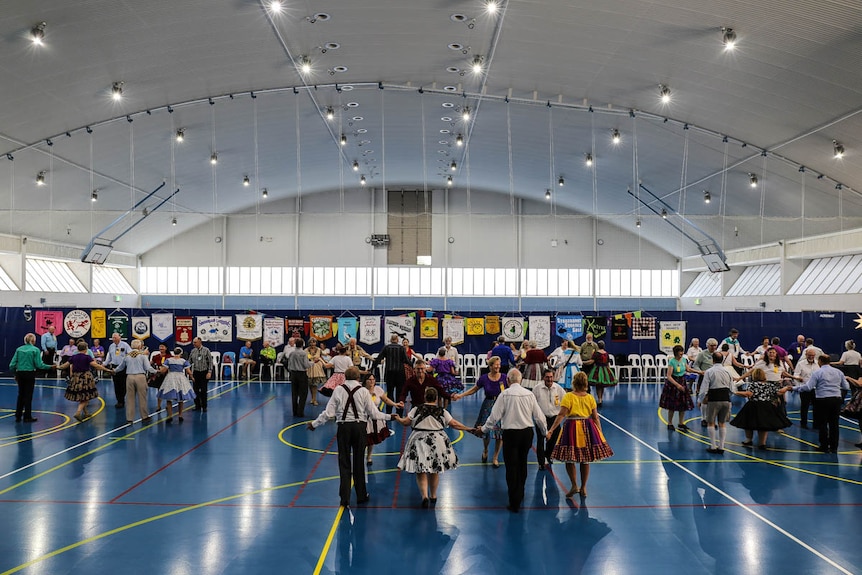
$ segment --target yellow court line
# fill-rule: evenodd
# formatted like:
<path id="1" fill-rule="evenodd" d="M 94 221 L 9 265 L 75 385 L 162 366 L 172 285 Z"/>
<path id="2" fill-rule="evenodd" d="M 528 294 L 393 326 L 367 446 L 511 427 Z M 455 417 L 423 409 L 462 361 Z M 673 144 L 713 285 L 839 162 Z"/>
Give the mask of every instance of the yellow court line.
<path id="1" fill-rule="evenodd" d="M 319 575 L 323 567 L 324 563 L 337 530 L 345 508 L 340 506 L 337 513 L 320 555 L 318 561 L 312 575 Z"/>
<path id="2" fill-rule="evenodd" d="M 305 426 L 308 421 L 303 421 L 288 426 L 284 428 L 278 433 L 278 437 L 281 442 L 290 447 L 295 449 L 312 453 L 335 455 L 337 456 L 339 452 L 331 450 L 327 451 L 301 446 L 287 441 L 284 437 L 285 432 L 299 426 Z M 386 452 L 372 453 L 372 456 L 386 456 L 401 455 L 400 451 L 395 452 Z M 465 435 L 463 431 L 459 431 L 456 439 L 452 440 L 451 443 L 453 445 L 463 439 Z"/>

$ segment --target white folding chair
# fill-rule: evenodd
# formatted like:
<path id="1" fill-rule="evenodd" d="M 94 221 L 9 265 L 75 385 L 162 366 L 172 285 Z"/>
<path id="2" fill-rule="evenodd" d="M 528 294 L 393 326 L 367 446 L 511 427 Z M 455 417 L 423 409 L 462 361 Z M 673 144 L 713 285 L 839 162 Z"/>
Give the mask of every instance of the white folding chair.
<path id="1" fill-rule="evenodd" d="M 641 354 L 641 364 L 643 372 L 643 376 L 644 380 L 649 380 L 651 374 L 656 380 L 658 377 L 658 371 L 656 367 L 653 355 L 649 354 Z"/>
<path id="2" fill-rule="evenodd" d="M 656 368 L 658 372 L 657 376 L 657 380 L 662 381 L 667 371 L 668 367 L 668 356 L 665 354 L 656 354 L 655 359 Z"/>
<path id="3" fill-rule="evenodd" d="M 466 380 L 471 377 L 474 382 L 478 379 L 478 372 L 477 356 L 474 354 L 466 354 L 460 357 L 463 357 L 463 362 L 462 375 Z"/>
<path id="4" fill-rule="evenodd" d="M 614 375 L 615 379 L 618 381 L 620 376 L 618 367 L 616 364 L 615 358 L 613 354 L 609 354 L 609 368 Z M 549 367 L 555 367 L 552 365 L 550 365 L 551 362 L 549 362 Z"/>
<path id="5" fill-rule="evenodd" d="M 640 355 L 634 354 L 629 354 L 627 357 L 628 364 L 620 366 L 618 368 L 621 378 L 624 370 L 627 377 L 626 378 L 630 383 L 633 379 L 636 371 L 639 377 L 643 377 L 642 373 L 641 360 Z"/>
<path id="6" fill-rule="evenodd" d="M 221 352 L 216 351 L 212 351 L 211 354 L 213 362 L 213 374 L 220 374 Z"/>

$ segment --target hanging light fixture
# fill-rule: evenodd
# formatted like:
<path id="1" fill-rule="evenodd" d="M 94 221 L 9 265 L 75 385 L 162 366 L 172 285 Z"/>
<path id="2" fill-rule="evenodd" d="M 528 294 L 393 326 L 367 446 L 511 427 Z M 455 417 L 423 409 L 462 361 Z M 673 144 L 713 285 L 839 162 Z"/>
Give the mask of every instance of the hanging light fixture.
<path id="1" fill-rule="evenodd" d="M 563 176 L 561 175 L 560 174 L 558 181 L 558 186 L 560 187 L 564 187 L 565 185 L 565 181 Z"/>
<path id="2" fill-rule="evenodd" d="M 462 134 L 458 134 L 456 138 L 456 145 L 460 147 L 461 145 L 462 147 L 464 142 Z"/>
<path id="3" fill-rule="evenodd" d="M 661 213 L 661 215 L 663 219 L 667 219 L 668 215 L 668 213 L 666 209 L 664 208 L 662 208 Z"/>
<path id="4" fill-rule="evenodd" d="M 301 55 L 298 60 L 298 64 L 300 71 L 304 74 L 309 74 L 312 68 L 311 65 L 311 61 L 307 55 Z"/>
<path id="5" fill-rule="evenodd" d="M 272 13 L 279 14 L 282 12 L 283 8 L 282 2 L 279 0 L 272 0 L 269 4 L 269 8 Z"/>
<path id="6" fill-rule="evenodd" d="M 185 133 L 185 128 L 181 128 L 176 131 L 176 142 L 180 142 L 180 143 L 184 141 Z"/>
<path id="7" fill-rule="evenodd" d="M 45 171 L 41 171 L 37 174 L 36 179 L 36 185 L 39 186 L 44 186 L 46 182 L 46 173 Z"/>
<path id="8" fill-rule="evenodd" d="M 112 86 L 111 91 L 112 98 L 116 101 L 122 100 L 123 94 L 123 90 L 124 82 L 120 81 L 121 82 L 114 82 Z"/>
<path id="9" fill-rule="evenodd" d="M 662 103 L 666 104 L 670 102 L 671 98 L 671 90 L 667 85 L 661 84 L 659 85 L 660 91 L 660 98 Z"/>
<path id="10" fill-rule="evenodd" d="M 727 27 L 721 27 L 722 35 L 722 43 L 726 51 L 732 51 L 735 49 L 737 37 L 735 32 L 733 28 Z"/>
<path id="11" fill-rule="evenodd" d="M 360 178 L 360 184 L 361 186 L 365 186 L 367 182 L 365 175 L 363 173 Z"/>
<path id="12" fill-rule="evenodd" d="M 457 169 L 457 164 L 455 160 L 452 160 L 452 161 L 449 167 L 450 169 L 450 171 L 455 172 Z"/>
<path id="13" fill-rule="evenodd" d="M 347 139 L 346 135 L 342 133 L 340 137 L 340 145 L 342 146 L 346 146 L 347 144 Z"/>
<path id="14" fill-rule="evenodd" d="M 248 175 L 245 175 L 243 178 L 242 183 L 244 187 L 249 187 L 250 185 L 250 179 Z"/>
<path id="15" fill-rule="evenodd" d="M 451 175 L 449 176 L 447 176 L 446 184 L 448 187 L 452 187 L 453 185 L 453 179 Z"/>
<path id="16" fill-rule="evenodd" d="M 93 190 L 91 194 L 91 202 L 97 202 L 98 200 L 98 190 Z"/>
<path id="17" fill-rule="evenodd" d="M 40 47 L 43 43 L 45 34 L 45 30 L 47 23 L 43 21 L 37 24 L 31 29 L 30 33 L 30 37 L 33 44 Z"/>
<path id="18" fill-rule="evenodd" d="M 750 186 L 752 188 L 756 188 L 758 184 L 758 180 L 757 176 L 753 173 L 748 174 Z"/>
<path id="19" fill-rule="evenodd" d="M 267 188 L 263 188 L 261 194 L 264 199 L 268 198 L 268 190 Z"/>
<path id="20" fill-rule="evenodd" d="M 471 111 L 469 106 L 465 106 L 462 111 L 462 119 L 465 121 L 469 121 L 471 116 Z"/>
<path id="21" fill-rule="evenodd" d="M 551 190 L 550 189 L 546 189 L 545 195 L 545 199 L 548 200 L 550 200 L 552 196 L 551 194 Z"/>
<path id="22" fill-rule="evenodd" d="M 354 160 L 352 166 L 353 171 L 356 172 L 359 170 L 359 165 L 358 161 Z"/>
<path id="23" fill-rule="evenodd" d="M 499 8 L 499 5 L 496 0 L 489 0 L 485 5 L 486 13 L 491 15 L 496 14 Z"/>
<path id="24" fill-rule="evenodd" d="M 639 228 L 641 227 L 641 221 L 642 220 L 638 219 L 636 221 L 636 227 Z"/>
<path id="25" fill-rule="evenodd" d="M 211 153 L 210 162 L 212 165 L 216 165 L 218 162 L 218 154 L 215 152 Z"/>
<path id="26" fill-rule="evenodd" d="M 483 71 L 484 57 L 480 55 L 475 55 L 472 61 L 472 69 L 473 73 L 477 75 L 482 73 Z"/>
<path id="27" fill-rule="evenodd" d="M 844 146 L 836 140 L 833 140 L 833 151 L 835 159 L 839 159 L 843 158 L 845 151 Z"/>
<path id="28" fill-rule="evenodd" d="M 587 167 L 591 167 L 593 164 L 593 157 L 591 153 L 586 153 L 585 156 L 585 163 Z"/>
<path id="29" fill-rule="evenodd" d="M 711 195 L 709 191 L 704 191 L 704 202 L 708 204 L 711 202 Z"/>
<path id="30" fill-rule="evenodd" d="M 171 221 L 172 226 L 176 226 L 177 224 L 177 218 L 175 217 L 173 217 Z"/>
<path id="31" fill-rule="evenodd" d="M 329 106 L 327 106 L 325 114 L 327 119 L 329 120 L 333 120 L 335 116 L 333 107 Z"/>
<path id="32" fill-rule="evenodd" d="M 619 130 L 615 128 L 612 131 L 612 142 L 615 144 L 619 144 L 621 140 L 621 136 Z"/>

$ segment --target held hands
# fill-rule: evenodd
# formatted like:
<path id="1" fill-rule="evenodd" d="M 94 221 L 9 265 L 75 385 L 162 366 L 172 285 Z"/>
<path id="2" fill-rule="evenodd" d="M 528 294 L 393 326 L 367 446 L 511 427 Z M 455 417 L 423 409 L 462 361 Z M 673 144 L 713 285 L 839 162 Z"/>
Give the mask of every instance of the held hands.
<path id="1" fill-rule="evenodd" d="M 479 438 L 482 438 L 484 434 L 481 429 L 481 428 L 477 426 L 469 430 L 470 433 Z"/>
<path id="2" fill-rule="evenodd" d="M 315 429 L 311 422 L 307 422 L 306 426 L 309 431 L 314 431 Z"/>
<path id="3" fill-rule="evenodd" d="M 395 404 L 395 407 L 399 409 L 403 409 L 404 407 L 404 401 L 400 401 Z"/>

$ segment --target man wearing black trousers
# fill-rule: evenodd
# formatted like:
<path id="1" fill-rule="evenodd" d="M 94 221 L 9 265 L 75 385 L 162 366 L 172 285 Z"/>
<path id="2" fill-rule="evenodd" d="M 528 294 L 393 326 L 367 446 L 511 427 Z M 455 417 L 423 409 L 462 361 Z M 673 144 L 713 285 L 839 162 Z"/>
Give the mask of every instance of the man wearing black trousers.
<path id="1" fill-rule="evenodd" d="M 10 363 L 10 370 L 14 373 L 18 388 L 18 395 L 14 421 L 36 422 L 36 418 L 32 418 L 32 401 L 37 371 L 50 369 L 52 367 L 41 360 L 41 351 L 35 346 L 36 338 L 35 334 L 27 333 L 24 339 L 24 344 L 16 350 Z"/>
<path id="2" fill-rule="evenodd" d="M 849 385 L 843 373 L 830 365 L 830 355 L 823 354 L 818 357 L 819 368 L 812 374 L 807 383 L 791 388 L 795 391 L 801 392 L 813 390 L 815 394 L 814 406 L 815 425 L 819 431 L 819 443 L 818 450 L 827 453 L 837 453 L 839 438 L 840 411 L 843 401 L 843 391 L 849 391 Z"/>
<path id="3" fill-rule="evenodd" d="M 523 376 L 518 369 L 511 369 L 506 376 L 509 386 L 498 396 L 490 415 L 480 430 L 488 434 L 499 421 L 503 431 L 503 453 L 506 466 L 506 476 L 509 502 L 507 509 L 517 514 L 523 501 L 527 472 L 527 460 L 533 437 L 533 424 L 543 436 L 547 434 L 547 425 L 546 420 L 533 393 L 520 385 Z"/>
<path id="4" fill-rule="evenodd" d="M 345 383 L 336 387 L 324 411 L 312 422 L 307 423 L 307 428 L 312 431 L 333 418 L 337 421 L 338 428 L 336 437 L 337 443 L 340 480 L 340 506 L 349 507 L 351 482 L 355 485 L 357 503 L 362 504 L 371 500 L 366 485 L 364 459 L 367 436 L 366 432 L 367 422 L 373 419 L 387 421 L 391 419 L 391 414 L 384 414 L 375 408 L 370 393 L 358 382 L 360 374 L 358 367 L 350 367 L 345 372 Z"/>
<path id="5" fill-rule="evenodd" d="M 308 380 L 307 371 L 312 365 L 304 348 L 305 343 L 302 339 L 298 337 L 294 339 L 294 349 L 287 358 L 287 368 L 289 372 L 291 385 L 292 413 L 294 417 L 304 417 L 304 411 L 308 394 Z"/>
<path id="6" fill-rule="evenodd" d="M 383 347 L 374 361 L 372 365 L 371 372 L 373 372 L 381 362 L 385 362 L 384 380 L 387 387 L 387 395 L 394 400 L 401 396 L 403 388 L 405 384 L 405 375 L 404 366 L 409 364 L 409 360 L 406 354 L 404 347 L 400 342 L 399 335 L 393 334 L 390 338 L 390 343 Z M 392 407 L 387 405 L 386 412 L 392 413 Z M 403 409 L 398 409 L 397 413 L 403 416 Z"/>
<path id="7" fill-rule="evenodd" d="M 193 339 L 193 348 L 189 355 L 189 362 L 191 366 L 193 377 L 193 388 L 196 395 L 194 400 L 195 406 L 203 412 L 207 412 L 207 402 L 208 382 L 212 376 L 213 360 L 211 351 L 203 345 L 200 336 Z"/>
<path id="8" fill-rule="evenodd" d="M 545 369 L 543 373 L 543 384 L 535 387 L 532 391 L 545 417 L 545 421 L 548 428 L 552 426 L 556 417 L 559 413 L 562 400 L 566 393 L 564 389 L 554 381 L 555 369 Z M 560 432 L 559 426 L 550 439 L 546 441 L 545 435 L 538 433 L 536 451 L 540 470 L 545 470 L 545 463 L 551 465 L 551 454 Z"/>
<path id="9" fill-rule="evenodd" d="M 114 368 L 122 364 L 125 357 L 131 350 L 129 344 L 123 341 L 119 333 L 115 332 L 112 335 L 112 342 L 108 350 L 104 364 L 108 367 L 114 370 L 112 377 L 117 402 L 115 407 L 119 409 L 125 407 L 126 381 L 126 375 L 125 368 L 119 371 Z"/>

